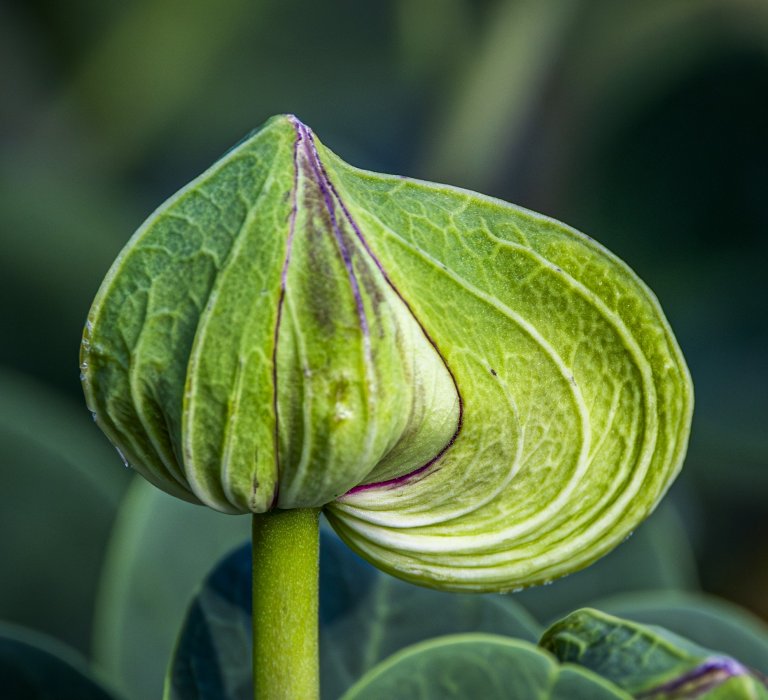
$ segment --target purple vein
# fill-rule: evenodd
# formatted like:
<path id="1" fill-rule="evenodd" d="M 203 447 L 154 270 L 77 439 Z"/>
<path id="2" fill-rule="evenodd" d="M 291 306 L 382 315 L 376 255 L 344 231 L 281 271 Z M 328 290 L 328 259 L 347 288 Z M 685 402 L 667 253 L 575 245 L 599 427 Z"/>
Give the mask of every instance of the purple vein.
<path id="1" fill-rule="evenodd" d="M 301 123 L 297 122 L 305 137 L 305 147 L 309 161 L 327 208 L 329 215 L 333 232 L 347 272 L 355 301 L 356 309 L 364 339 L 366 354 L 370 355 L 370 332 L 358 281 L 354 269 L 350 253 L 344 241 L 338 221 L 336 217 L 331 186 L 321 162 L 310 129 Z"/>
<path id="2" fill-rule="evenodd" d="M 296 127 L 296 138 L 293 149 L 293 179 L 291 193 L 291 200 L 292 204 L 289 216 L 289 227 L 285 258 L 283 264 L 281 272 L 280 291 L 277 308 L 272 359 L 273 409 L 275 418 L 274 437 L 275 450 L 274 454 L 276 474 L 275 489 L 270 507 L 270 511 L 276 506 L 279 494 L 279 480 L 280 470 L 279 445 L 278 383 L 277 357 L 279 334 L 286 290 L 286 283 L 295 231 L 295 224 L 297 212 L 298 178 L 298 149 L 303 137 L 301 130 Z M 294 127 L 301 123 L 293 117 Z"/>
<path id="3" fill-rule="evenodd" d="M 381 487 L 394 487 L 402 484 L 425 471 L 439 460 L 455 442 L 462 428 L 463 423 L 464 403 L 456 378 L 454 374 L 436 343 L 413 310 L 410 304 L 390 278 L 381 262 L 373 252 L 361 229 L 352 216 L 329 177 L 320 159 L 311 131 L 303 125 L 307 137 L 307 141 L 313 152 L 318 178 L 325 184 L 320 186 L 324 193 L 328 192 L 337 201 L 340 208 L 361 244 L 387 283 L 404 305 L 440 358 L 449 374 L 453 383 L 459 403 L 459 415 L 455 432 L 442 449 L 431 459 L 425 464 L 406 474 L 384 481 L 360 485 L 348 490 L 347 495 Z M 327 207 L 332 211 L 332 204 Z"/>

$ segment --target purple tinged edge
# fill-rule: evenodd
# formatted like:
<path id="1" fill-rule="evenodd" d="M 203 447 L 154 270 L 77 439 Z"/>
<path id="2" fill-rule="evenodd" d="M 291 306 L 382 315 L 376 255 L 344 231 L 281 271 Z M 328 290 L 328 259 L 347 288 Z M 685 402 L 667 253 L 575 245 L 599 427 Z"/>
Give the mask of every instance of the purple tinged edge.
<path id="1" fill-rule="evenodd" d="M 683 689 L 686 685 L 700 681 L 705 681 L 700 685 L 695 686 L 695 694 L 690 697 L 696 697 L 720 685 L 733 677 L 750 676 L 766 685 L 765 680 L 752 673 L 749 669 L 739 662 L 729 657 L 722 657 L 718 656 L 707 659 L 701 664 L 692 670 L 673 680 L 637 695 L 638 699 L 651 699 L 659 695 L 671 693 Z M 709 675 L 712 679 L 706 680 Z"/>
<path id="2" fill-rule="evenodd" d="M 293 115 L 291 119 L 297 131 L 297 147 L 302 135 L 306 137 L 307 144 L 312 150 L 313 168 L 324 196 L 344 260 L 351 278 L 356 301 L 359 305 L 359 313 L 364 317 L 360 295 L 352 268 L 351 260 L 341 238 L 334 212 L 333 201 L 335 199 L 364 249 L 373 261 L 387 283 L 404 305 L 440 358 L 449 374 L 454 385 L 459 403 L 459 415 L 456 429 L 451 438 L 437 454 L 425 464 L 406 474 L 384 481 L 360 485 L 352 488 L 345 495 L 357 493 L 377 488 L 397 488 L 425 471 L 439 460 L 454 443 L 462 429 L 464 409 L 464 402 L 455 376 L 436 343 L 414 312 L 411 306 L 393 282 L 385 270 L 381 262 L 373 252 L 359 226 L 352 216 L 330 179 L 319 157 L 311 130 Z M 368 333 L 366 324 L 363 332 Z"/>
<path id="3" fill-rule="evenodd" d="M 302 123 L 296 119 L 297 134 L 301 134 L 304 138 L 305 148 L 316 181 L 322 193 L 328 212 L 336 242 L 346 269 L 352 290 L 358 317 L 365 341 L 366 349 L 370 353 L 370 331 L 358 282 L 354 270 L 350 254 L 343 239 L 334 208 L 332 195 L 329 187 L 330 183 L 320 162 L 318 153 L 314 143 L 311 130 Z"/>

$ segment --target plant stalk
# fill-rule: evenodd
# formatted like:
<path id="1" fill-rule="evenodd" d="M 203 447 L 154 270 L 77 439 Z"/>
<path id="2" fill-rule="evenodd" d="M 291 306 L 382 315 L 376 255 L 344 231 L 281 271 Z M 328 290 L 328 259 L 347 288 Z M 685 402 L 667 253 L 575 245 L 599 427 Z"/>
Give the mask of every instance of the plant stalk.
<path id="1" fill-rule="evenodd" d="M 253 555 L 253 658 L 254 698 L 261 700 L 316 700 L 319 696 L 318 626 L 319 590 L 319 509 L 296 509 L 254 515 L 252 533 Z"/>

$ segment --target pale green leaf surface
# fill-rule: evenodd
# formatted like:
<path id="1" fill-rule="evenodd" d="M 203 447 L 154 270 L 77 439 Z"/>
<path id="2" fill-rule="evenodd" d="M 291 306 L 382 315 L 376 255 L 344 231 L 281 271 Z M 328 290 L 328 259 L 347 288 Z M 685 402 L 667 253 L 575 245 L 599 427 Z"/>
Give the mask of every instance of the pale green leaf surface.
<path id="1" fill-rule="evenodd" d="M 718 650 L 763 673 L 768 675 L 768 624 L 747 610 L 725 600 L 701 593 L 678 591 L 649 591 L 629 593 L 592 601 L 590 606 L 618 617 L 629 619 L 642 624 L 661 626 L 704 647 Z"/>
<path id="2" fill-rule="evenodd" d="M 549 580 L 590 562 L 618 543 L 650 512 L 680 466 L 686 443 L 692 401 L 688 375 L 678 348 L 654 297 L 626 266 L 592 240 L 550 219 L 489 198 L 452 188 L 354 170 L 326 151 L 320 151 L 340 200 L 392 282 L 432 338 L 455 377 L 464 408 L 460 435 L 437 463 L 409 483 L 352 492 L 329 507 L 331 521 L 350 544 L 383 567 L 409 577 L 459 587 L 517 586 Z"/>
<path id="3" fill-rule="evenodd" d="M 578 608 L 588 606 L 623 616 L 623 612 L 604 607 L 606 597 L 633 591 L 651 591 L 672 590 L 671 597 L 678 590 L 696 590 L 698 586 L 695 557 L 679 514 L 668 497 L 627 541 L 587 568 L 554 581 L 551 585 L 528 588 L 513 595 L 514 599 L 520 603 L 542 622 L 548 624 Z M 696 640 L 695 635 L 681 633 Z M 599 597 L 600 603 L 593 603 Z M 661 600 L 653 595 L 653 600 Z"/>
<path id="4" fill-rule="evenodd" d="M 561 662 L 577 663 L 608 679 L 634 696 L 656 700 L 694 698 L 752 698 L 757 699 L 768 698 L 768 691 L 763 681 L 737 660 L 699 646 L 661 627 L 646 626 L 592 609 L 583 609 L 573 613 L 550 627 L 541 638 L 540 645 L 555 654 Z"/>
<path id="5" fill-rule="evenodd" d="M 352 546 L 377 565 L 412 581 L 454 589 L 505 590 L 547 581 L 587 565 L 622 541 L 654 508 L 681 466 L 693 401 L 686 366 L 655 298 L 627 267 L 591 239 L 545 217 L 464 190 L 354 170 L 321 146 L 309 129 L 292 117 L 276 117 L 155 212 L 118 258 L 92 306 L 82 351 L 87 399 L 103 429 L 142 474 L 168 492 L 230 513 L 326 505 L 331 523 Z"/>
<path id="6" fill-rule="evenodd" d="M 342 700 L 423 700 L 436 699 L 466 700 L 473 698 L 496 700 L 629 700 L 630 696 L 604 679 L 577 666 L 561 666 L 548 654 L 529 643 L 494 635 L 470 634 L 442 637 L 409 647 L 387 659 L 363 677 L 343 696 Z"/>

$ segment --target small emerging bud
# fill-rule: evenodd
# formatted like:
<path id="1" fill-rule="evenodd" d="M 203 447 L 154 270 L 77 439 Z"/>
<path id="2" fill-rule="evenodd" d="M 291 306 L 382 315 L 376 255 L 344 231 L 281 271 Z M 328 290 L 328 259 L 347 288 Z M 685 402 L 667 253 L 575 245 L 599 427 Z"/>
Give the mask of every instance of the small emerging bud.
<path id="1" fill-rule="evenodd" d="M 598 610 L 586 608 L 576 611 L 555 623 L 543 634 L 540 645 L 552 653 L 563 663 L 580 665 L 602 676 L 634 697 L 651 700 L 768 700 L 768 687 L 762 675 L 752 671 L 734 658 L 704 648 L 661 627 L 649 626 L 609 615 Z"/>

